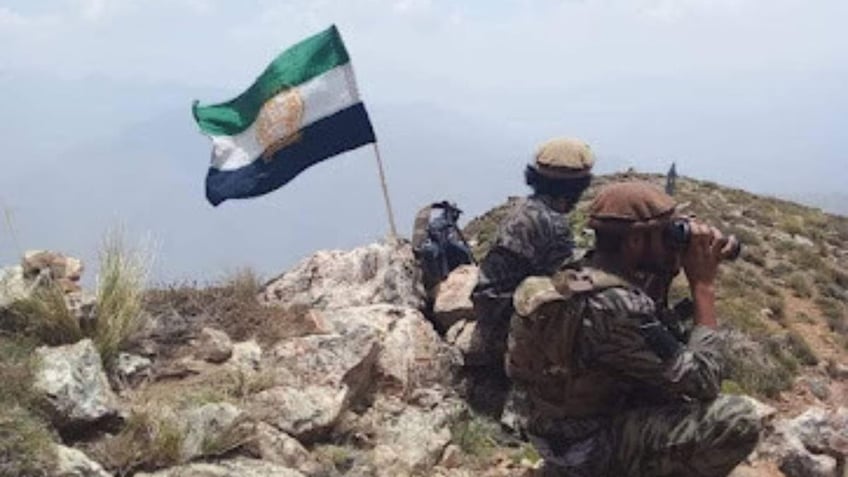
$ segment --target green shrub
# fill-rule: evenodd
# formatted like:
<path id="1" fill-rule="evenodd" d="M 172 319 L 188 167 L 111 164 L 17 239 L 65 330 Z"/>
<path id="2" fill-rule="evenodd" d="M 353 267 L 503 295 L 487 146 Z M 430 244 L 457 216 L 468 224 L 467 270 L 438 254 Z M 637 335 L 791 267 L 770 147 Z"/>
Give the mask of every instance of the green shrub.
<path id="1" fill-rule="evenodd" d="M 766 269 L 766 275 L 772 278 L 782 278 L 790 274 L 795 271 L 794 267 L 786 263 L 781 261 L 774 265 L 773 267 Z"/>
<path id="2" fill-rule="evenodd" d="M 46 423 L 20 406 L 0 406 L 0 476 L 43 477 L 55 475 L 56 456 L 53 438 Z"/>
<path id="3" fill-rule="evenodd" d="M 798 267 L 805 270 L 816 270 L 824 268 L 826 267 L 820 255 L 815 251 L 807 247 L 803 247 L 795 250 L 792 259 L 793 263 Z"/>
<path id="4" fill-rule="evenodd" d="M 745 394 L 745 390 L 734 380 L 724 379 L 726 380 L 722 380 L 721 387 L 721 393 L 726 394 L 740 395 Z"/>
<path id="5" fill-rule="evenodd" d="M 774 286 L 769 283 L 764 283 L 762 287 L 763 292 L 767 295 L 771 297 L 780 297 L 781 295 L 780 290 Z"/>
<path id="6" fill-rule="evenodd" d="M 832 331 L 842 334 L 848 334 L 848 320 L 846 320 L 845 306 L 838 301 L 831 298 L 821 297 L 816 300 L 816 303 L 829 325 Z"/>
<path id="7" fill-rule="evenodd" d="M 806 366 L 813 366 L 818 364 L 819 360 L 812 348 L 803 337 L 795 331 L 790 331 L 787 336 L 787 344 L 790 351 L 800 363 Z"/>
<path id="8" fill-rule="evenodd" d="M 356 459 L 354 450 L 349 447 L 333 444 L 318 445 L 314 448 L 313 453 L 320 462 L 323 462 L 334 468 L 339 473 L 345 474 L 351 470 L 355 463 Z M 323 473 L 319 475 L 325 475 Z"/>
<path id="9" fill-rule="evenodd" d="M 747 247 L 754 247 L 760 245 L 762 241 L 759 235 L 754 231 L 745 227 L 733 226 L 726 231 L 729 234 L 735 235 L 738 240 Z"/>
<path id="10" fill-rule="evenodd" d="M 781 221 L 780 226 L 785 232 L 791 235 L 801 235 L 805 230 L 803 218 L 798 216 L 790 216 Z"/>
<path id="11" fill-rule="evenodd" d="M 799 321 L 807 324 L 811 324 L 815 323 L 815 321 L 813 317 L 804 312 L 799 312 L 797 316 L 798 320 Z"/>
<path id="12" fill-rule="evenodd" d="M 766 331 L 765 326 L 760 319 L 760 307 L 750 301 L 740 297 L 734 297 L 734 298 L 719 300 L 717 304 L 717 312 L 720 320 L 721 320 L 732 328 L 756 335 L 761 334 Z"/>
<path id="13" fill-rule="evenodd" d="M 511 454 L 510 459 L 514 466 L 520 465 L 524 460 L 535 465 L 541 458 L 541 456 L 532 444 L 524 442 Z"/>
<path id="14" fill-rule="evenodd" d="M 785 317 L 786 319 L 785 310 L 786 306 L 785 301 L 782 297 L 770 297 L 767 301 L 767 307 L 772 313 L 774 320 L 782 324 L 785 324 Z"/>
<path id="15" fill-rule="evenodd" d="M 848 289 L 848 272 L 837 268 L 829 268 L 828 270 L 831 278 L 837 285 L 845 289 Z"/>
<path id="16" fill-rule="evenodd" d="M 466 419 L 457 421 L 452 427 L 451 432 L 453 443 L 459 446 L 465 453 L 475 457 L 488 457 L 497 446 L 497 442 L 495 437 L 499 431 L 499 427 L 497 423 L 481 416 L 473 415 Z"/>
<path id="17" fill-rule="evenodd" d="M 756 266 L 761 267 L 765 267 L 766 265 L 765 251 L 762 247 L 754 246 L 743 246 L 741 257 L 741 259 Z"/>
<path id="18" fill-rule="evenodd" d="M 791 388 L 792 383 L 797 367 L 790 368 L 787 360 L 778 361 L 772 355 L 771 350 L 767 350 L 766 357 L 767 361 L 765 365 L 757 359 L 753 359 L 749 356 L 728 356 L 727 362 L 728 378 L 739 386 L 745 393 L 764 397 L 774 398 L 781 392 Z"/>
<path id="19" fill-rule="evenodd" d="M 813 290 L 809 283 L 805 274 L 801 272 L 794 272 L 786 280 L 789 287 L 793 292 L 795 296 L 802 298 L 811 298 Z"/>
<path id="20" fill-rule="evenodd" d="M 38 412 L 38 402 L 32 388 L 33 370 L 36 365 L 33 350 L 37 344 L 30 337 L 18 335 L 5 336 L 0 333 L 0 384 L 0 424 L 0 476 L 44 476 L 53 475 L 52 469 L 55 463 L 53 436 L 47 423 Z"/>

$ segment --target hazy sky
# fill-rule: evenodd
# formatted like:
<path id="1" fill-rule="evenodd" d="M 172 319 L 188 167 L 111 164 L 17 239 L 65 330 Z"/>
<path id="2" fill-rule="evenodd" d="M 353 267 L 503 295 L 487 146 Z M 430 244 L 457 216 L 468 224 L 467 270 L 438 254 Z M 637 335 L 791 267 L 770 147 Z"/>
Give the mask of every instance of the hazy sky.
<path id="1" fill-rule="evenodd" d="M 207 279 L 244 265 L 266 274 L 278 273 L 315 248 L 351 247 L 382 236 L 387 229 L 371 151 L 366 148 L 312 168 L 285 188 L 259 200 L 228 202 L 215 210 L 203 200 L 203 182 L 211 146 L 193 125 L 190 101 L 218 102 L 241 92 L 281 49 L 334 23 L 342 30 L 381 144 L 399 224 L 406 235 L 416 208 L 429 201 L 447 198 L 458 201 L 470 217 L 523 190 L 520 172 L 538 142 L 556 135 L 578 136 L 593 144 L 602 172 L 632 167 L 659 172 L 675 160 L 681 173 L 761 192 L 790 196 L 844 194 L 848 151 L 848 2 L 841 0 L 521 0 L 494 1 L 386 0 L 237 1 L 199 0 L 0 0 L 0 143 L 0 206 L 11 219 L 12 230 L 0 226 L 0 264 L 14 261 L 22 248 L 57 248 L 94 262 L 98 239 L 109 225 L 124 224 L 132 235 L 150 234 L 158 245 L 156 279 Z"/>

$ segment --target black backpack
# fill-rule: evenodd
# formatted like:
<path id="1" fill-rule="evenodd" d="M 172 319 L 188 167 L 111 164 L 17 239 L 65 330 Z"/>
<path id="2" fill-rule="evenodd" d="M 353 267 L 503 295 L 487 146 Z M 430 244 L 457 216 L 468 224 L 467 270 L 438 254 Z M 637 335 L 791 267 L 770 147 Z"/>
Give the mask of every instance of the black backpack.
<path id="1" fill-rule="evenodd" d="M 457 222 L 462 211 L 448 201 L 443 201 L 428 205 L 418 212 L 415 220 L 412 239 L 413 251 L 423 271 L 425 285 L 428 290 L 445 279 L 452 270 L 461 265 L 475 263 L 472 253 L 459 228 Z M 431 217 L 434 209 L 441 210 L 441 214 Z"/>

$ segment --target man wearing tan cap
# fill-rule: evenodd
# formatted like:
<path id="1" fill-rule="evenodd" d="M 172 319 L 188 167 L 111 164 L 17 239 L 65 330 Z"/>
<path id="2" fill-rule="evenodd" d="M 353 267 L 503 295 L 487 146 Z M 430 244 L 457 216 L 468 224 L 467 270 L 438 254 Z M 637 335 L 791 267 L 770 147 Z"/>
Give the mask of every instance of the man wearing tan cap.
<path id="1" fill-rule="evenodd" d="M 533 191 L 501 224 L 491 249 L 481 263 L 479 279 L 473 295 L 477 317 L 478 336 L 484 341 L 485 355 L 478 358 L 479 364 L 489 369 L 495 388 L 485 398 L 492 409 L 485 409 L 494 414 L 500 413 L 510 383 L 503 373 L 503 363 L 509 320 L 512 313 L 512 295 L 519 283 L 528 276 L 552 274 L 572 258 L 574 242 L 567 215 L 573 208 L 591 181 L 591 170 L 595 160 L 593 153 L 587 144 L 577 139 L 559 138 L 543 143 L 535 154 L 535 160 L 525 168 L 525 182 Z"/>
<path id="2" fill-rule="evenodd" d="M 715 283 L 719 262 L 735 248 L 717 229 L 693 220 L 685 221 L 688 233 L 680 239 L 674 199 L 644 181 L 611 184 L 598 193 L 590 208 L 590 227 L 596 231 L 596 251 L 582 266 L 563 270 L 550 277 L 529 277 L 516 290 L 505 367 L 517 387 L 528 394 L 522 425 L 544 460 L 543 476 L 628 477 L 725 476 L 755 448 L 762 426 L 751 403 L 743 397 L 719 395 L 722 361 L 715 309 Z M 668 283 L 683 267 L 694 303 L 695 326 L 688 337 L 680 337 L 664 324 L 661 307 Z"/>

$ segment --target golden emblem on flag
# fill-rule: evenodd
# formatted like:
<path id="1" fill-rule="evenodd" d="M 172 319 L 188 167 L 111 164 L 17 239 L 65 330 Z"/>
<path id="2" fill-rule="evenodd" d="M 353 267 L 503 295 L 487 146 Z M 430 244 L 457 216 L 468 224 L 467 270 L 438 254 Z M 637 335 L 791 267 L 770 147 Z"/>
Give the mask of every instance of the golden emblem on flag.
<path id="1" fill-rule="evenodd" d="M 265 161 L 270 160 L 276 152 L 298 140 L 300 136 L 299 131 L 301 127 L 304 113 L 304 101 L 296 88 L 290 88 L 277 94 L 265 102 L 260 110 L 256 122 L 256 133 L 257 139 L 264 149 L 262 156 Z"/>

